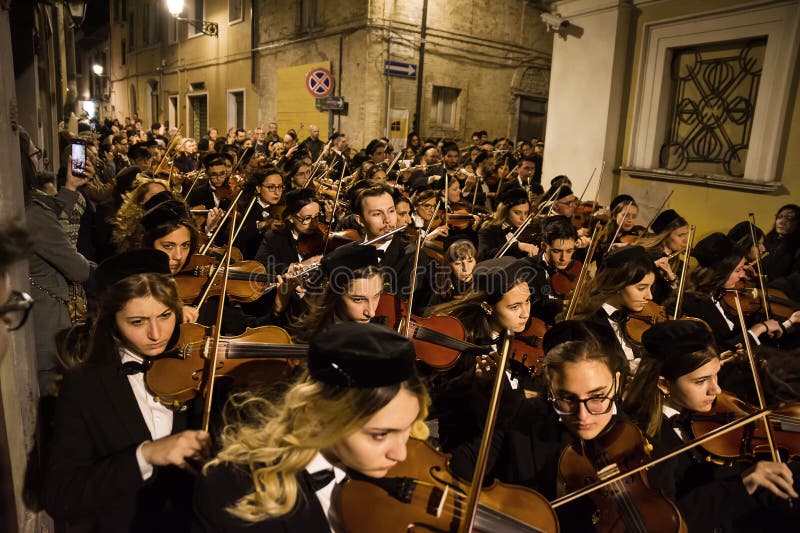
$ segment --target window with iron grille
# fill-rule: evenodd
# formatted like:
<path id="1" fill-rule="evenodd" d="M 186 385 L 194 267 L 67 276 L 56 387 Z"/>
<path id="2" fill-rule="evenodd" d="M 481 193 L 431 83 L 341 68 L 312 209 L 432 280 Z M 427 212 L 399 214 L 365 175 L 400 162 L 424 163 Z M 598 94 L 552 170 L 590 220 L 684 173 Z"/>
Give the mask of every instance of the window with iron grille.
<path id="1" fill-rule="evenodd" d="M 662 168 L 708 175 L 722 175 L 741 178 L 744 174 L 767 41 L 767 38 L 736 41 L 673 50 L 671 74 L 672 88 L 671 104 L 672 108 L 664 142 L 660 150 L 659 163 Z"/>

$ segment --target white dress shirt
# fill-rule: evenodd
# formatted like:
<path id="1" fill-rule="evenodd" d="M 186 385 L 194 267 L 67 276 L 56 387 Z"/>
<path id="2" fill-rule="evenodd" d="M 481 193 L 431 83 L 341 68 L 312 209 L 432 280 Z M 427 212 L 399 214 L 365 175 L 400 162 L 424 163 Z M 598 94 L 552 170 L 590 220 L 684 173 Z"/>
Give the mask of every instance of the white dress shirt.
<path id="1" fill-rule="evenodd" d="M 143 372 L 126 376 L 130 385 L 145 423 L 151 435 L 153 441 L 171 435 L 173 422 L 173 411 L 161 404 L 155 401 L 154 397 L 147 391 Z M 153 465 L 145 461 L 141 452 L 142 443 L 136 448 L 136 457 L 143 480 L 149 479 L 153 472 Z M 123 347 L 121 363 L 134 362 L 142 363 L 144 359 Z"/>
<path id="2" fill-rule="evenodd" d="M 619 310 L 608 303 L 603 303 L 602 308 L 608 316 L 608 321 L 612 328 L 620 344 L 625 355 L 629 362 L 630 368 L 633 374 L 636 370 L 641 358 L 637 358 L 632 346 L 627 341 L 625 336 L 620 328 L 620 324 L 610 318 L 611 314 Z"/>
<path id="3" fill-rule="evenodd" d="M 337 523 L 337 519 L 331 505 L 332 495 L 334 488 L 346 478 L 346 472 L 330 463 L 321 453 L 318 453 L 307 466 L 305 470 L 310 474 L 326 470 L 333 470 L 334 476 L 334 480 L 324 487 L 316 491 L 316 495 L 328 520 L 329 524 Z M 330 531 L 335 531 L 332 525 Z"/>

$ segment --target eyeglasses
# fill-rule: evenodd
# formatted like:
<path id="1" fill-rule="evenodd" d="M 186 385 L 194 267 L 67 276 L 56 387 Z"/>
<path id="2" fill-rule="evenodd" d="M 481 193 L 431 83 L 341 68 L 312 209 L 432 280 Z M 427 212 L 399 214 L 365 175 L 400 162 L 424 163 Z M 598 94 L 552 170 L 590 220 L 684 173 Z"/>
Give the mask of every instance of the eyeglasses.
<path id="1" fill-rule="evenodd" d="M 594 396 L 586 399 L 570 398 L 557 398 L 551 394 L 549 399 L 558 415 L 567 415 L 576 414 L 579 410 L 581 403 L 591 415 L 600 415 L 605 414 L 611 411 L 614 405 L 615 395 Z M 615 387 L 615 383 L 611 387 L 612 392 Z"/>
<path id="2" fill-rule="evenodd" d="M 294 217 L 299 224 L 306 225 L 310 224 L 311 221 L 316 219 L 319 220 L 321 216 L 320 212 L 319 214 L 300 217 L 296 216 Z"/>
<path id="3" fill-rule="evenodd" d="M 270 192 L 282 191 L 285 188 L 284 185 L 267 185 L 265 186 L 261 186 L 265 189 Z"/>
<path id="4" fill-rule="evenodd" d="M 776 219 L 781 219 L 785 220 L 792 221 L 796 220 L 796 215 L 792 213 L 781 213 L 777 215 L 776 214 Z"/>
<path id="5" fill-rule="evenodd" d="M 29 294 L 18 291 L 12 291 L 11 295 L 6 303 L 0 307 L 0 318 L 6 322 L 8 331 L 14 331 L 22 327 L 26 322 L 34 302 L 33 298 Z"/>
<path id="6" fill-rule="evenodd" d="M 578 199 L 573 199 L 575 200 L 567 201 L 559 201 L 555 202 L 557 203 L 564 206 L 576 205 L 579 203 Z"/>
<path id="7" fill-rule="evenodd" d="M 416 208 L 432 209 L 435 207 L 435 203 L 429 203 L 425 204 L 421 204 Z"/>

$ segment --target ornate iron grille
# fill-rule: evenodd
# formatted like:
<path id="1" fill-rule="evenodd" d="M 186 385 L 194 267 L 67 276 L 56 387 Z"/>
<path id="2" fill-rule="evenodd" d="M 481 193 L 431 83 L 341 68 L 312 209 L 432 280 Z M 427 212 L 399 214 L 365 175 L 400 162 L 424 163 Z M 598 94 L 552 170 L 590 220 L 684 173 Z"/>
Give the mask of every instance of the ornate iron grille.
<path id="1" fill-rule="evenodd" d="M 666 140 L 660 151 L 660 166 L 669 170 L 690 170 L 710 174 L 726 174 L 732 177 L 743 177 L 766 44 L 766 38 L 751 41 L 677 50 L 673 56 L 671 76 L 673 84 L 672 113 Z"/>

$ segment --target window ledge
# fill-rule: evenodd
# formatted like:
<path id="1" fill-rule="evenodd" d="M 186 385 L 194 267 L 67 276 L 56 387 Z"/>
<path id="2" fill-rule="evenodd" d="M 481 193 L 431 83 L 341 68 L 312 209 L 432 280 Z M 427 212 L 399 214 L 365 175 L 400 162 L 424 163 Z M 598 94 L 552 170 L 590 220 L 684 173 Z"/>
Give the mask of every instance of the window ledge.
<path id="1" fill-rule="evenodd" d="M 760 193 L 776 193 L 782 186 L 781 181 L 763 182 L 758 182 L 718 175 L 703 175 L 677 172 L 661 169 L 653 169 L 630 167 L 620 167 L 622 171 L 634 178 L 643 179 L 653 179 L 661 181 L 712 187 L 732 190 L 736 190 Z"/>

